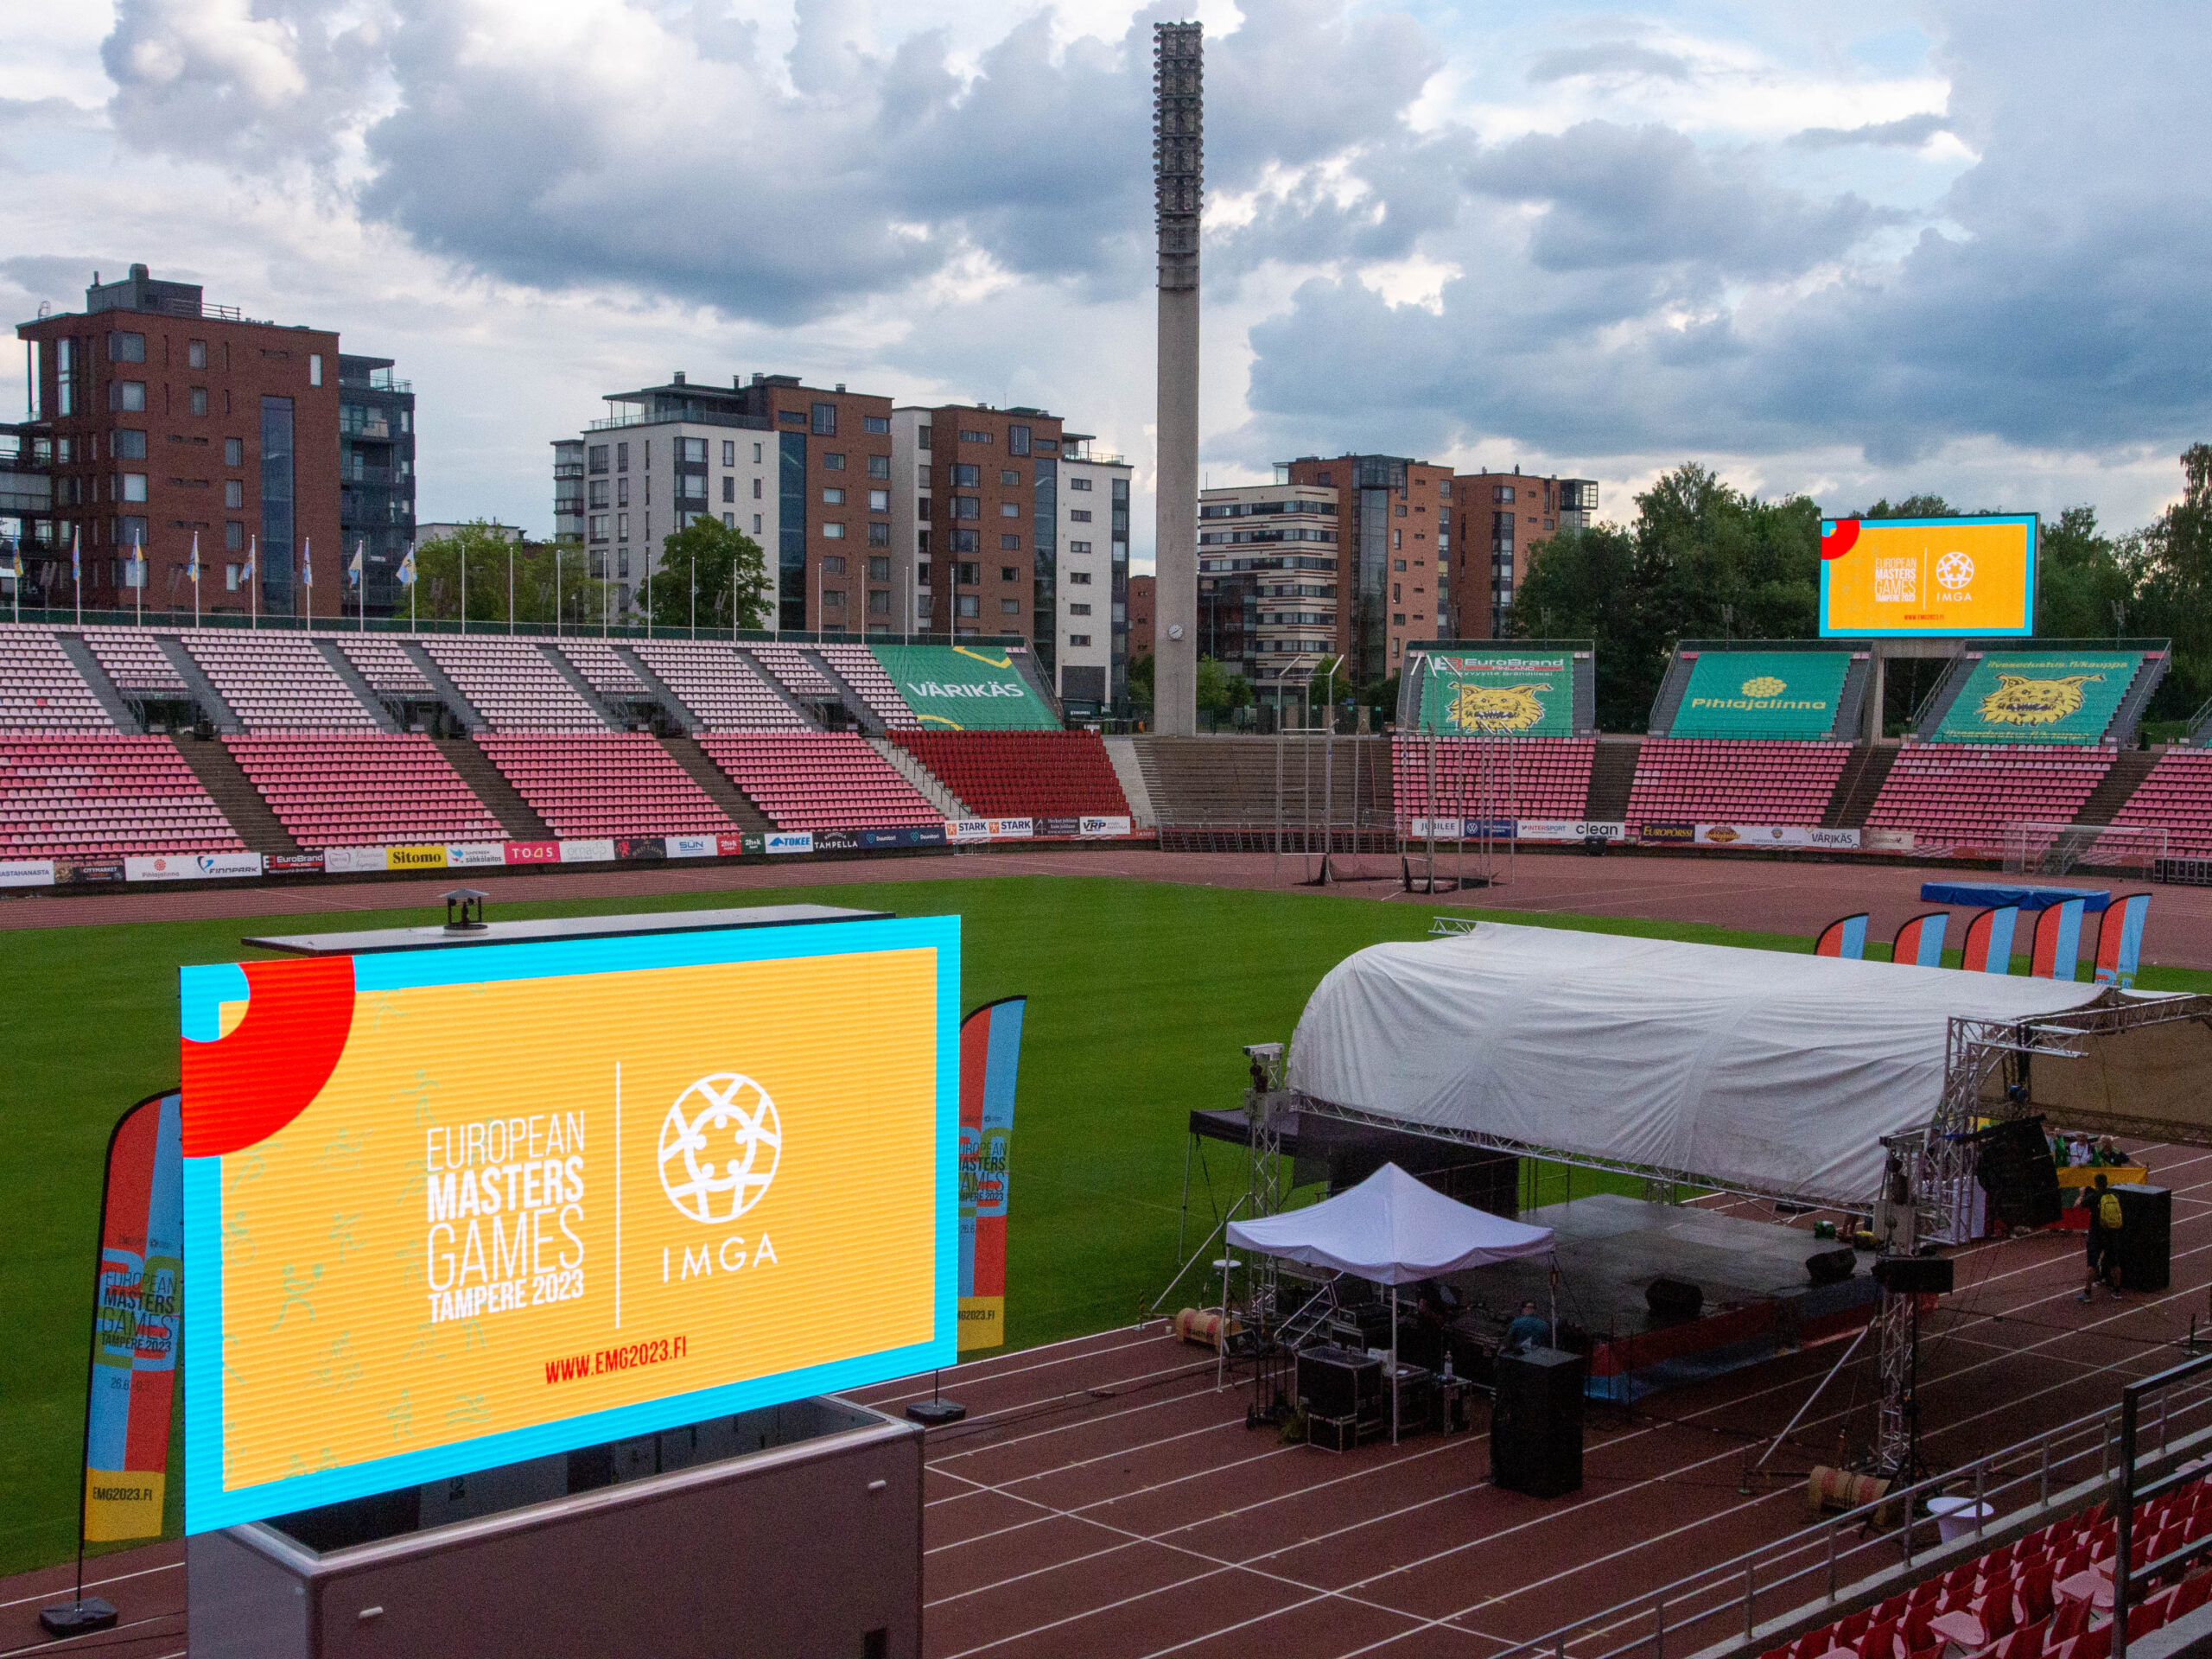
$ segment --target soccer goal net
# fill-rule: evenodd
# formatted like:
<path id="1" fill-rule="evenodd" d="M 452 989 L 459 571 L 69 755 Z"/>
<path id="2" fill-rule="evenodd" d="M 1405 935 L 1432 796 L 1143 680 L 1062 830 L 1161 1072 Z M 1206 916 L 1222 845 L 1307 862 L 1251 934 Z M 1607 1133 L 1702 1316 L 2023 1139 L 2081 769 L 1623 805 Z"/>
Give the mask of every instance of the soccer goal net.
<path id="1" fill-rule="evenodd" d="M 2005 868 L 2006 874 L 2056 877 L 2082 870 L 2128 874 L 2146 880 L 2167 851 L 2168 833 L 2164 829 L 2122 825 L 2059 824 L 2013 821 L 2005 827 Z"/>

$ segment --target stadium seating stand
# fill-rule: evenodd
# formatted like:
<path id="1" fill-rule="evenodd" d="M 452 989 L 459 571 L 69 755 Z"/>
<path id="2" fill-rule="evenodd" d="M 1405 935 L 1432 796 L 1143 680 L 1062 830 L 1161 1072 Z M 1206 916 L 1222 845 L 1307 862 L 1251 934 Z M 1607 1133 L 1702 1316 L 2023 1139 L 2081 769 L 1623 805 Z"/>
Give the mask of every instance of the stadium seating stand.
<path id="1" fill-rule="evenodd" d="M 242 850 L 242 842 L 169 738 L 110 733 L 0 736 L 0 858 L 80 857 Z"/>
<path id="2" fill-rule="evenodd" d="M 824 643 L 817 647 L 823 661 L 874 713 L 887 729 L 918 729 L 920 724 L 873 652 L 864 644 Z"/>
<path id="3" fill-rule="evenodd" d="M 922 762 L 974 815 L 982 817 L 1078 817 L 1087 816 L 1130 817 L 1131 810 L 1099 734 L 1090 731 L 983 731 L 955 733 L 923 730 L 897 732 L 892 740 Z"/>
<path id="4" fill-rule="evenodd" d="M 523 639 L 442 637 L 424 641 L 426 651 L 441 670 L 493 731 L 563 730 L 604 732 L 607 725 L 590 702 L 579 694 L 537 645 Z"/>
<path id="5" fill-rule="evenodd" d="M 203 630 L 183 634 L 185 645 L 218 694 L 248 732 L 289 729 L 376 731 L 378 723 L 307 638 L 293 634 L 243 632 L 236 630 Z"/>
<path id="6" fill-rule="evenodd" d="M 1651 737 L 1643 743 L 1629 800 L 1628 822 L 1714 822 L 1807 827 L 1821 824 L 1853 748 L 1849 743 L 1815 741 Z"/>
<path id="7" fill-rule="evenodd" d="M 124 696 L 134 699 L 181 700 L 190 696 L 188 687 L 151 632 L 92 626 L 83 631 L 82 638 L 101 670 Z"/>
<path id="8" fill-rule="evenodd" d="M 700 747 L 775 825 L 788 830 L 882 828 L 944 823 L 943 814 L 919 793 L 858 734 L 794 733 L 709 733 L 699 737 Z"/>
<path id="9" fill-rule="evenodd" d="M 479 842 L 503 840 L 506 833 L 427 736 L 378 734 L 353 736 L 232 736 L 225 745 L 289 833 L 305 849 L 411 842 Z"/>
<path id="10" fill-rule="evenodd" d="M 1923 743 L 1902 749 L 1867 818 L 1868 829 L 1909 830 L 1925 844 L 2001 849 L 2009 823 L 2071 823 L 2113 761 L 2114 751 L 2107 747 L 2073 746 L 1993 746 Z"/>
<path id="11" fill-rule="evenodd" d="M 1402 737 L 1392 740 L 1393 794 L 1402 834 L 1414 817 L 1427 817 L 1431 747 L 1433 743 L 1437 817 L 1483 816 L 1492 803 L 1497 817 L 1580 820 L 1585 817 L 1597 743 L 1594 739 L 1518 738 L 1499 742 L 1459 736 Z"/>
<path id="12" fill-rule="evenodd" d="M 2129 801 L 2113 816 L 2116 824 L 2165 830 L 2170 854 L 2202 856 L 2212 854 L 2212 750 L 2176 747 L 2164 753 Z"/>
<path id="13" fill-rule="evenodd" d="M 0 624 L 0 731 L 27 730 L 112 734 L 115 723 L 48 629 Z"/>
<path id="14" fill-rule="evenodd" d="M 476 739 L 483 752 L 559 839 L 733 832 L 737 829 L 651 734 L 603 730 L 569 734 L 480 733 Z"/>
<path id="15" fill-rule="evenodd" d="M 698 727 L 709 731 L 756 729 L 805 729 L 805 723 L 790 706 L 765 683 L 750 663 L 731 644 L 712 641 L 645 641 L 635 646 L 640 659 L 690 713 Z"/>

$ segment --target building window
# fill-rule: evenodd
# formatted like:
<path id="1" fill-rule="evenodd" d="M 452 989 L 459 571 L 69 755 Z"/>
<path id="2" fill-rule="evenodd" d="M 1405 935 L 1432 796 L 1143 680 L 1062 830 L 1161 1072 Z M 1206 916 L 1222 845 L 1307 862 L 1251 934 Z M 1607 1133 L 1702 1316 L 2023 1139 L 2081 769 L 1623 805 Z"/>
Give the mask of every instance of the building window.
<path id="1" fill-rule="evenodd" d="M 889 512 L 889 492 L 886 490 L 869 490 L 868 496 L 868 506 L 870 512 L 886 513 Z"/>
<path id="2" fill-rule="evenodd" d="M 868 457 L 868 473 L 870 479 L 888 480 L 891 476 L 891 459 L 888 455 L 873 454 Z"/>
<path id="3" fill-rule="evenodd" d="M 708 458 L 707 440 L 687 438 L 678 438 L 677 459 L 681 462 L 694 464 L 704 464 Z"/>
<path id="4" fill-rule="evenodd" d="M 606 514 L 593 515 L 588 520 L 588 538 L 594 542 L 602 542 L 607 539 L 607 519 Z"/>
<path id="5" fill-rule="evenodd" d="M 735 480 L 733 475 L 724 474 L 721 480 L 721 500 L 726 503 L 734 502 L 735 498 L 734 487 Z"/>
<path id="6" fill-rule="evenodd" d="M 616 472 L 626 473 L 629 470 L 629 444 L 626 442 L 621 442 L 615 444 L 616 456 Z"/>
<path id="7" fill-rule="evenodd" d="M 981 501 L 978 498 L 956 495 L 951 501 L 951 517 L 955 519 L 976 519 L 980 518 Z"/>
<path id="8" fill-rule="evenodd" d="M 753 516 L 753 532 L 756 535 L 763 533 L 762 515 L 757 513 Z"/>
<path id="9" fill-rule="evenodd" d="M 957 598 L 957 610 L 958 616 L 965 618 L 978 618 L 980 614 L 980 599 L 977 595 L 962 594 Z"/>
<path id="10" fill-rule="evenodd" d="M 1392 531 L 1392 546 L 1394 550 L 1402 548 L 1402 531 L 1394 528 Z"/>
<path id="11" fill-rule="evenodd" d="M 319 387 L 323 384 L 323 359 L 321 353 L 309 353 L 309 385 Z"/>
<path id="12" fill-rule="evenodd" d="M 1018 518 L 1021 516 L 1022 510 L 1019 503 L 1010 502 L 1001 502 L 1001 516 L 1004 518 Z"/>
<path id="13" fill-rule="evenodd" d="M 868 610 L 871 615 L 889 615 L 891 594 L 887 589 L 873 589 L 868 594 Z"/>
<path id="14" fill-rule="evenodd" d="M 207 363 L 207 343 L 201 340 L 190 340 L 188 345 L 188 366 L 194 369 L 206 369 Z"/>
<path id="15" fill-rule="evenodd" d="M 964 443 L 989 444 L 994 442 L 992 435 L 988 431 L 972 429 L 960 429 L 959 441 Z"/>
<path id="16" fill-rule="evenodd" d="M 932 444 L 932 427 L 924 423 L 917 428 L 917 448 L 924 451 L 931 450 Z"/>
<path id="17" fill-rule="evenodd" d="M 889 433 L 890 424 L 888 417 L 878 416 L 863 416 L 863 432 L 874 435 L 884 435 Z"/>
<path id="18" fill-rule="evenodd" d="M 627 506 L 630 502 L 630 480 L 626 476 L 617 479 L 617 489 L 616 505 L 620 506 Z"/>
<path id="19" fill-rule="evenodd" d="M 837 471 L 845 470 L 846 458 L 844 453 L 823 453 L 822 460 L 824 470 Z"/>
<path id="20" fill-rule="evenodd" d="M 841 505 L 844 504 L 845 495 L 842 488 L 828 487 L 821 491 L 822 500 L 824 505 Z"/>
<path id="21" fill-rule="evenodd" d="M 227 550 L 238 550 L 245 547 L 245 527 L 242 521 L 227 521 L 225 527 L 225 543 Z M 235 591 L 236 582 L 234 577 L 230 585 L 232 589 Z"/>
<path id="22" fill-rule="evenodd" d="M 111 458 L 119 460 L 144 459 L 147 454 L 146 434 L 143 431 L 119 428 L 111 434 Z"/>
<path id="23" fill-rule="evenodd" d="M 1028 455 L 1031 452 L 1032 429 L 1028 425 L 1009 425 L 1007 432 L 1009 454 L 1015 456 Z"/>
<path id="24" fill-rule="evenodd" d="M 1402 559 L 1393 560 L 1392 568 L 1394 571 L 1402 573 L 1408 569 L 1406 560 Z"/>
<path id="25" fill-rule="evenodd" d="M 916 599 L 916 611 L 918 619 L 926 620 L 933 617 L 933 594 L 927 593 L 920 593 Z"/>
<path id="26" fill-rule="evenodd" d="M 721 515 L 722 523 L 725 528 L 735 529 L 735 515 L 731 512 L 725 512 Z"/>
<path id="27" fill-rule="evenodd" d="M 1092 643 L 1092 636 L 1087 633 L 1071 633 L 1069 637 L 1069 643 L 1071 647 L 1089 647 Z"/>
<path id="28" fill-rule="evenodd" d="M 1093 489 L 1093 481 L 1088 477 L 1070 476 L 1067 480 L 1068 486 L 1071 491 L 1089 493 Z"/>
<path id="29" fill-rule="evenodd" d="M 868 579 L 872 582 L 887 582 L 890 579 L 890 562 L 887 556 L 872 556 L 868 559 L 867 565 Z"/>
<path id="30" fill-rule="evenodd" d="M 143 412 L 146 408 L 146 383 L 132 381 L 111 382 L 111 408 L 126 412 Z"/>
<path id="31" fill-rule="evenodd" d="M 757 500 L 763 499 L 763 480 L 756 475 L 752 481 L 752 498 Z"/>
<path id="32" fill-rule="evenodd" d="M 916 568 L 916 582 L 918 586 L 925 588 L 931 585 L 931 564 L 925 559 L 918 562 Z"/>
<path id="33" fill-rule="evenodd" d="M 143 363 L 146 360 L 144 335 L 140 333 L 113 333 L 109 335 L 109 360 L 115 362 Z"/>
<path id="34" fill-rule="evenodd" d="M 1071 509 L 1070 517 L 1071 522 L 1087 524 L 1092 522 L 1092 512 L 1087 509 Z"/>
<path id="35" fill-rule="evenodd" d="M 955 566 L 955 581 L 958 585 L 969 586 L 980 586 L 980 568 L 976 563 L 963 562 Z"/>
<path id="36" fill-rule="evenodd" d="M 609 449 L 607 444 L 591 445 L 588 450 L 588 471 L 592 474 L 605 474 L 608 469 Z"/>
<path id="37" fill-rule="evenodd" d="M 1069 607 L 1070 614 L 1073 616 L 1090 617 L 1092 613 L 1092 607 L 1087 603 L 1071 603 Z"/>
<path id="38" fill-rule="evenodd" d="M 843 539 L 845 531 L 845 527 L 842 523 L 826 523 L 822 527 L 822 532 L 824 539 Z"/>
<path id="39" fill-rule="evenodd" d="M 999 475 L 1001 486 L 1019 486 L 1021 481 L 1020 474 L 1017 469 L 1001 469 Z"/>
<path id="40" fill-rule="evenodd" d="M 804 411 L 791 410 L 779 411 L 779 419 L 782 424 L 804 427 L 808 422 L 808 416 Z"/>
<path id="41" fill-rule="evenodd" d="M 243 480 L 232 478 L 224 481 L 224 505 L 230 509 L 238 509 L 243 507 Z"/>
<path id="42" fill-rule="evenodd" d="M 890 527 L 887 524 L 878 522 L 869 524 L 868 527 L 868 543 L 873 547 L 887 547 L 890 545 Z"/>
<path id="43" fill-rule="evenodd" d="M 606 479 L 594 479 L 588 482 L 588 505 L 594 509 L 604 509 L 611 505 L 608 483 Z"/>
<path id="44" fill-rule="evenodd" d="M 950 532 L 951 551 L 957 553 L 966 552 L 969 553 L 980 551 L 980 533 L 975 531 L 956 530 Z"/>
<path id="45" fill-rule="evenodd" d="M 1092 543 L 1088 541 L 1071 541 L 1068 543 L 1071 554 L 1090 554 L 1092 550 Z"/>
<path id="46" fill-rule="evenodd" d="M 736 445 L 734 442 L 725 440 L 721 442 L 721 464 L 725 467 L 733 467 L 735 463 L 735 452 Z"/>
<path id="47" fill-rule="evenodd" d="M 629 550 L 626 544 L 619 549 L 616 575 L 620 577 L 627 577 L 630 573 L 630 557 Z"/>
<path id="48" fill-rule="evenodd" d="M 838 588 L 830 588 L 823 591 L 821 596 L 823 609 L 844 610 L 846 604 L 846 595 L 844 590 Z"/>
<path id="49" fill-rule="evenodd" d="M 629 535 L 629 515 L 626 512 L 617 514 L 617 538 L 626 541 Z"/>
<path id="50" fill-rule="evenodd" d="M 811 431 L 817 435 L 835 435 L 836 431 L 836 407 L 833 403 L 814 402 L 811 408 Z"/>
<path id="51" fill-rule="evenodd" d="M 955 486 L 968 487 L 978 487 L 980 484 L 980 468 L 975 465 L 966 464 L 954 464 L 950 467 L 950 481 Z"/>
<path id="52" fill-rule="evenodd" d="M 1091 572 L 1077 570 L 1067 573 L 1067 579 L 1071 585 L 1090 585 L 1092 582 Z"/>
<path id="53" fill-rule="evenodd" d="M 259 556 L 255 579 L 273 609 L 291 611 L 295 512 L 295 422 L 292 398 L 264 396 L 260 403 Z"/>
<path id="54" fill-rule="evenodd" d="M 224 464 L 228 467 L 238 467 L 243 465 L 243 449 L 242 440 L 235 437 L 226 439 L 224 446 Z"/>
<path id="55" fill-rule="evenodd" d="M 1018 533 L 1002 533 L 1001 538 L 1001 547 L 1002 551 L 1011 551 L 1019 552 L 1021 549 L 1021 538 Z"/>

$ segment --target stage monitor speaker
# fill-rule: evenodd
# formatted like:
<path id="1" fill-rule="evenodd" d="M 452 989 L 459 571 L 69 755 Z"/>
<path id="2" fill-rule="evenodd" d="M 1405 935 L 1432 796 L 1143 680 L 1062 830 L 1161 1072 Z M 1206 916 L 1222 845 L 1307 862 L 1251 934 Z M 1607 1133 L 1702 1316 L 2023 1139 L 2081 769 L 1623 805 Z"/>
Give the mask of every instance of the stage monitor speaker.
<path id="1" fill-rule="evenodd" d="M 2120 1197 L 2123 1224 L 2115 1243 L 2120 1286 L 2126 1293 L 2162 1291 L 2169 1288 L 2171 1271 L 2171 1191 L 2145 1185 L 2114 1185 L 2109 1190 Z"/>
<path id="2" fill-rule="evenodd" d="M 1697 1318 L 1701 1313 L 1704 1299 L 1700 1287 L 1694 1283 L 1662 1276 L 1652 1281 L 1646 1289 L 1647 1304 L 1653 1319 L 1665 1321 L 1676 1321 Z"/>
<path id="3" fill-rule="evenodd" d="M 1854 1249 L 1846 1246 L 1812 1254 L 1807 1258 L 1806 1265 L 1809 1281 L 1815 1285 L 1827 1285 L 1842 1282 L 1853 1277 L 1856 1271 L 1857 1254 Z"/>
<path id="4" fill-rule="evenodd" d="M 1582 1417 L 1586 1361 L 1580 1356 L 1548 1348 L 1533 1348 L 1518 1356 L 1501 1356 L 1497 1361 L 1491 1438 L 1493 1482 L 1499 1487 L 1541 1497 L 1558 1497 L 1579 1490 L 1582 1484 Z"/>
<path id="5" fill-rule="evenodd" d="M 1304 1350 L 1297 1355 L 1295 1391 L 1315 1416 L 1328 1418 L 1353 1417 L 1381 1395 L 1382 1362 L 1370 1358 L 1363 1353 L 1330 1345 Z"/>
<path id="6" fill-rule="evenodd" d="M 2056 1224 L 2060 1218 L 2061 1199 L 2056 1171 L 2040 1116 L 2002 1122 L 1972 1136 L 1979 1147 L 1975 1178 L 1986 1193 L 1992 1215 L 2013 1228 L 2036 1228 Z"/>
<path id="7" fill-rule="evenodd" d="M 1878 1258 L 1873 1268 L 1873 1277 L 1883 1288 L 1897 1294 L 1940 1294 L 1951 1293 L 1955 1281 L 1953 1260 L 1944 1257 L 1889 1256 Z"/>

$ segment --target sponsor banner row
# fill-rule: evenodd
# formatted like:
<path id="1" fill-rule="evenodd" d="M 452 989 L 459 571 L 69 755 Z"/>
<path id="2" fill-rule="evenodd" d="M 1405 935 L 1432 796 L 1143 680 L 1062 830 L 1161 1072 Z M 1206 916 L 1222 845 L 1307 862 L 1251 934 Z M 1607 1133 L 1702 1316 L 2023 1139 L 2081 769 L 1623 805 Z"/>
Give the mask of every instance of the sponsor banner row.
<path id="1" fill-rule="evenodd" d="M 1000 840 L 1033 838 L 1038 832 L 1035 821 L 1028 817 L 1014 818 L 977 818 L 945 822 L 944 839 L 951 844 L 969 844 Z"/>
<path id="2" fill-rule="evenodd" d="M 1700 823 L 1694 827 L 1694 844 L 1720 847 L 1765 847 L 1824 849 L 1833 850 L 1858 850 L 1860 845 L 1860 833 L 1858 830 L 1789 825 L 1758 825 Z"/>

